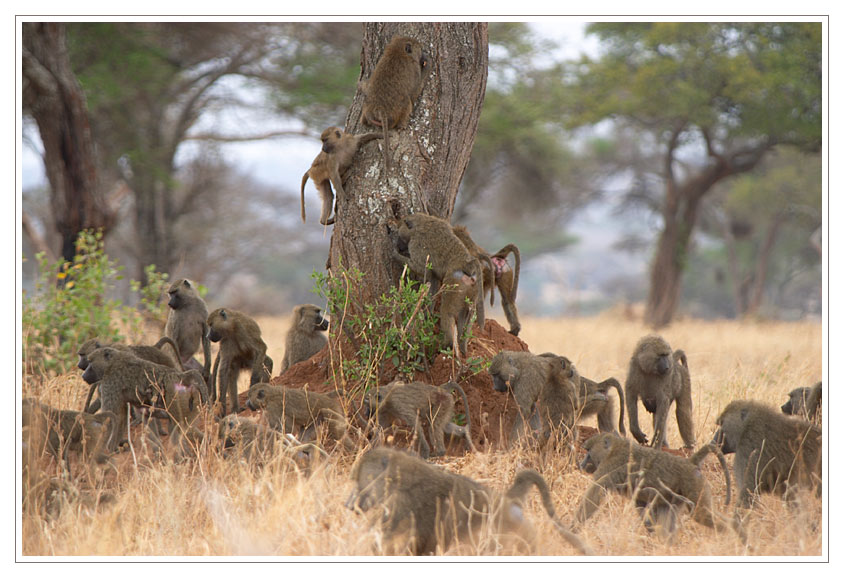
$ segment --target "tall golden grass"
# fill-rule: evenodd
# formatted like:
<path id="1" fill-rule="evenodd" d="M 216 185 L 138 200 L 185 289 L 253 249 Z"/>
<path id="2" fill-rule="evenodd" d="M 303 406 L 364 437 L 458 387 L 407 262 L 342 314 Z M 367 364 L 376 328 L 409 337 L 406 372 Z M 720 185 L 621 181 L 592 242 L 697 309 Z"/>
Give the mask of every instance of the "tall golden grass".
<path id="1" fill-rule="evenodd" d="M 263 467 L 222 458 L 211 451 L 198 460 L 180 464 L 143 458 L 141 447 L 134 447 L 135 455 L 121 458 L 119 472 L 110 467 L 82 469 L 82 477 L 73 482 L 83 491 L 106 489 L 114 493 L 115 502 L 97 510 L 73 502 L 54 519 L 27 512 L 22 515 L 21 547 L 25 556 L 352 556 L 377 554 L 381 538 L 377 525 L 343 506 L 351 486 L 348 478 L 354 456 L 334 456 L 315 467 L 308 477 L 277 456 Z M 660 332 L 673 347 L 685 349 L 691 369 L 697 444 L 711 438 L 718 413 L 732 398 L 758 399 L 777 406 L 784 402 L 788 390 L 822 379 L 822 326 L 814 323 L 754 323 L 684 320 Z M 807 495 L 793 509 L 774 496 L 761 496 L 749 520 L 749 545 L 741 545 L 732 532 L 720 534 L 684 516 L 673 539 L 647 532 L 630 500 L 613 495 L 584 527 L 581 533 L 599 556 L 822 556 L 822 501 Z M 553 351 L 571 357 L 583 374 L 596 380 L 614 376 L 623 382 L 629 357 L 638 338 L 651 331 L 638 322 L 613 314 L 581 319 L 524 319 L 522 336 L 533 352 Z M 432 461 L 503 491 L 521 467 L 537 468 L 548 480 L 559 517 L 568 523 L 590 478 L 578 470 L 571 455 L 540 456 L 526 451 L 494 451 Z M 36 395 L 44 402 L 62 408 L 81 408 L 87 387 L 78 375 L 66 375 L 37 386 L 24 385 L 23 396 Z M 572 556 L 576 553 L 552 528 L 536 495 L 529 502 L 527 515 L 536 525 L 539 537 L 531 553 L 544 556 Z M 258 318 L 272 357 L 278 361 L 282 357 L 287 318 Z M 714 458 L 703 471 L 712 486 L 718 510 L 731 517 L 733 506 L 724 507 L 725 482 Z M 681 442 L 672 413 L 669 422 L 669 444 L 676 448 Z M 455 545 L 443 554 L 495 554 Z M 640 421 L 648 434 L 652 423 L 640 407 Z M 58 472 L 54 461 L 45 461 L 49 474 Z M 584 425 L 595 425 L 592 417 Z"/>

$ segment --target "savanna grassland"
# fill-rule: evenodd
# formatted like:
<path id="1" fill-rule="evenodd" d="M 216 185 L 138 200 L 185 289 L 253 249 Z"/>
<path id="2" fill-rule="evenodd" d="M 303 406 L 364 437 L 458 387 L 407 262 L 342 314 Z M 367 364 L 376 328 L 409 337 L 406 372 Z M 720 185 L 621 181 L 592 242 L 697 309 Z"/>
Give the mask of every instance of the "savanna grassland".
<path id="1" fill-rule="evenodd" d="M 200 459 L 179 464 L 151 458 L 143 444 L 137 443 L 103 467 L 76 467 L 71 485 L 81 493 L 52 517 L 24 511 L 20 535 L 25 556 L 262 556 L 356 556 L 377 554 L 382 535 L 369 518 L 343 507 L 352 486 L 348 478 L 355 456 L 333 454 L 303 475 L 285 455 L 272 456 L 263 467 L 222 457 L 214 450 L 205 451 Z M 719 411 L 735 398 L 756 399 L 778 407 L 792 388 L 810 385 L 822 378 L 822 333 L 820 323 L 743 322 L 680 320 L 661 332 L 672 346 L 687 352 L 692 380 L 697 445 L 711 439 Z M 823 543 L 822 500 L 803 494 L 798 508 L 788 508 L 779 498 L 762 495 L 748 521 L 749 545 L 743 546 L 732 532 L 719 534 L 683 516 L 672 540 L 647 531 L 629 499 L 612 495 L 582 529 L 582 535 L 598 556 L 821 556 Z M 553 351 L 573 359 L 582 374 L 599 380 L 613 375 L 623 383 L 630 354 L 637 340 L 650 331 L 639 322 L 614 314 L 582 319 L 523 319 L 522 337 L 534 353 Z M 534 452 L 494 450 L 457 457 L 435 458 L 433 462 L 504 491 L 520 468 L 534 467 L 548 480 L 558 516 L 568 524 L 591 478 L 576 468 L 577 456 L 558 454 L 541 457 Z M 88 388 L 76 372 L 41 383 L 24 380 L 23 396 L 35 396 L 55 407 L 81 409 Z M 527 513 L 539 533 L 532 554 L 544 556 L 575 556 L 575 550 L 553 530 L 535 493 L 530 499 Z M 281 360 L 287 318 L 258 318 L 272 358 Z M 716 460 L 707 458 L 703 471 L 713 490 L 717 510 L 731 517 L 733 505 L 724 506 L 725 484 Z M 494 550 L 482 536 L 478 546 L 454 545 L 442 554 L 492 555 L 517 553 Z M 682 445 L 672 410 L 669 418 L 668 440 L 671 447 Z M 57 475 L 58 466 L 49 456 L 38 462 L 49 475 Z M 640 405 L 640 422 L 648 436 L 653 428 Z M 96 509 L 89 504 L 104 494 L 114 499 Z M 594 417 L 583 423 L 595 427 Z"/>

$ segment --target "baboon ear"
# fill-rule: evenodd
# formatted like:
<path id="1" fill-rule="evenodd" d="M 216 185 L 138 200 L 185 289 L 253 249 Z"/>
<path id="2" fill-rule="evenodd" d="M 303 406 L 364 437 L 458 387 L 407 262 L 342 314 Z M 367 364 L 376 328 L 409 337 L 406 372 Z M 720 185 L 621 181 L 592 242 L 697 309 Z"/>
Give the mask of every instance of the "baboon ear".
<path id="1" fill-rule="evenodd" d="M 408 42 L 408 43 L 405 44 L 405 49 L 406 53 L 411 54 L 412 52 L 412 44 Z"/>
<path id="2" fill-rule="evenodd" d="M 190 288 L 191 286 L 188 280 L 186 278 L 183 282 L 184 286 Z"/>
<path id="3" fill-rule="evenodd" d="M 610 445 L 611 447 L 612 440 L 609 438 L 605 438 L 604 441 L 604 445 L 605 449 L 609 449 Z"/>
<path id="4" fill-rule="evenodd" d="M 337 131 L 336 129 L 335 134 L 338 139 L 342 137 L 341 133 L 338 129 Z"/>
<path id="5" fill-rule="evenodd" d="M 110 349 L 106 348 L 104 350 L 104 356 L 106 360 L 110 360 L 112 355 L 112 353 Z"/>
<path id="6" fill-rule="evenodd" d="M 223 320 L 227 320 L 227 314 L 225 310 L 221 308 L 220 312 L 220 316 L 221 316 Z"/>
<path id="7" fill-rule="evenodd" d="M 740 417 L 743 422 L 746 418 L 749 410 L 746 408 L 745 408 L 741 410 Z"/>
<path id="8" fill-rule="evenodd" d="M 99 340 L 95 341 L 95 348 L 101 348 L 104 346 L 98 341 Z"/>
<path id="9" fill-rule="evenodd" d="M 260 399 L 264 399 L 265 397 L 265 391 L 262 387 L 262 389 L 259 389 L 257 393 L 257 398 Z"/>

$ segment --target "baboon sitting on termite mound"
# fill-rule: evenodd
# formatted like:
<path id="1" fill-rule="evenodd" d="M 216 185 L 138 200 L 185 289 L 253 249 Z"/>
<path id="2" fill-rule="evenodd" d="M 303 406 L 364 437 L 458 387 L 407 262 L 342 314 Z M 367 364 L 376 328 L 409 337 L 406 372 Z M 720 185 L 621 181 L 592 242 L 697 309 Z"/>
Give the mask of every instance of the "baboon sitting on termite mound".
<path id="1" fill-rule="evenodd" d="M 481 484 L 469 478 L 428 464 L 420 458 L 386 448 L 374 448 L 362 455 L 355 465 L 351 476 L 355 486 L 346 503 L 347 507 L 364 511 L 383 507 L 382 527 L 385 533 L 385 553 L 398 554 L 409 551 L 415 555 L 432 554 L 446 550 L 455 539 L 464 542 L 477 540 L 484 524 L 498 535 L 514 534 L 530 545 L 535 532 L 523 512 L 523 499 L 532 485 L 536 485 L 541 495 L 546 512 L 562 536 L 582 554 L 591 554 L 589 548 L 576 536 L 563 527 L 556 518 L 549 491 L 544 479 L 533 470 L 523 470 L 517 474 L 513 484 L 504 496 L 497 495 Z"/>
<path id="2" fill-rule="evenodd" d="M 307 304 L 294 307 L 292 321 L 285 338 L 285 351 L 281 367 L 281 373 L 287 371 L 292 365 L 310 358 L 324 348 L 327 343 L 327 339 L 324 333 L 329 327 L 329 323 L 322 313 L 320 308 L 315 305 Z"/>

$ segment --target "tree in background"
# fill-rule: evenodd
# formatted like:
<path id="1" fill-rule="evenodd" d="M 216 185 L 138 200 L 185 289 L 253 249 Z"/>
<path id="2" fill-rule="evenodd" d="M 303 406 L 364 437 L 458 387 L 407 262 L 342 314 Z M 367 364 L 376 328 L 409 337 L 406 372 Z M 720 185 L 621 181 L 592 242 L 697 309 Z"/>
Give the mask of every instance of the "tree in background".
<path id="1" fill-rule="evenodd" d="M 601 39 L 606 53 L 598 59 L 584 58 L 562 76 L 569 95 L 562 108 L 571 126 L 584 126 L 609 119 L 642 132 L 641 146 L 661 151 L 662 161 L 658 170 L 664 193 L 660 207 L 662 228 L 651 267 L 650 290 L 646 308 L 646 321 L 657 327 L 669 324 L 677 307 L 691 237 L 702 201 L 717 182 L 752 170 L 776 145 L 789 144 L 815 152 L 821 145 L 821 23 L 659 23 L 595 23 L 587 29 Z"/>

